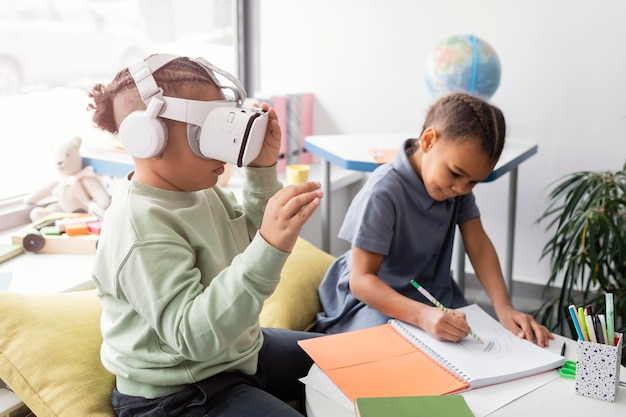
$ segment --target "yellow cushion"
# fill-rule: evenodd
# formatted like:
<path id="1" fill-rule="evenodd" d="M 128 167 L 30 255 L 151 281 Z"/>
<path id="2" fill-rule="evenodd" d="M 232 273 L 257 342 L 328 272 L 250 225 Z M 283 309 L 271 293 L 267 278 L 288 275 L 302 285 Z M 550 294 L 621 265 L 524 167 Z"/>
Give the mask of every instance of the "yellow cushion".
<path id="1" fill-rule="evenodd" d="M 327 269 L 334 260 L 333 256 L 319 249 L 304 239 L 299 238 L 291 254 L 286 262 L 281 275 L 281 280 L 272 296 L 266 300 L 260 316 L 260 325 L 266 327 L 285 328 L 295 330 L 309 330 L 315 323 L 315 315 L 321 308 L 317 291 L 320 283 L 324 276 Z"/>
<path id="2" fill-rule="evenodd" d="M 51 295 L 25 295 L 0 291 L 0 378 L 11 387 L 37 417 L 58 416 L 114 416 L 110 403 L 110 396 L 116 380 L 101 364 L 99 354 L 102 339 L 99 326 L 101 306 L 93 290 Z"/>
<path id="3" fill-rule="evenodd" d="M 102 365 L 99 356 L 102 339 L 100 331 L 101 305 L 94 291 L 85 291 L 48 295 L 27 295 L 0 291 L 0 379 L 13 389 L 37 417 L 114 416 L 110 403 L 110 396 L 116 380 Z M 315 323 L 315 314 L 321 309 L 317 290 L 326 270 L 334 258 L 303 239 L 299 239 L 282 272 L 281 280 L 275 292 L 265 303 L 260 319 L 261 326 L 306 330 Z"/>

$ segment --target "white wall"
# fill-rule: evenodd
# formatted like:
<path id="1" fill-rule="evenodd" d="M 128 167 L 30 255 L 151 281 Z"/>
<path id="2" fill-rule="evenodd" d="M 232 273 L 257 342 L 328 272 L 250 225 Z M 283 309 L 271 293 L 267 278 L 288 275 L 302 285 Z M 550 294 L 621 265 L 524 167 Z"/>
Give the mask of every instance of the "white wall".
<path id="1" fill-rule="evenodd" d="M 316 97 L 314 134 L 369 133 L 420 131 L 426 109 L 432 102 L 423 80 L 424 63 L 431 48 L 443 39 L 455 34 L 472 33 L 490 43 L 498 53 L 502 67 L 502 81 L 491 101 L 502 109 L 507 119 L 509 138 L 533 140 L 539 144 L 539 153 L 520 166 L 514 280 L 543 283 L 548 275 L 547 261 L 539 262 L 541 248 L 549 236 L 534 222 L 546 206 L 546 187 L 553 181 L 574 170 L 619 169 L 626 161 L 626 3 L 620 0 L 534 0 L 518 1 L 496 0 L 314 0 L 264 0 L 260 2 L 260 90 L 278 92 L 312 91 Z M 492 183 L 478 185 L 476 192 L 485 225 L 504 261 L 508 179 L 504 177 Z"/>

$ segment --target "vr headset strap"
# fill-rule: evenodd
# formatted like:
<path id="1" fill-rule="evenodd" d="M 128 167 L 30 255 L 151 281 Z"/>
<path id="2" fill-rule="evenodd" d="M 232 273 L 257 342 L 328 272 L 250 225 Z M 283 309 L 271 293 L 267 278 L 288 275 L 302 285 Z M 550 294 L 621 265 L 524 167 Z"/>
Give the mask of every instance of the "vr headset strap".
<path id="1" fill-rule="evenodd" d="M 168 54 L 156 54 L 128 67 L 138 89 L 141 97 L 144 103 L 148 104 L 150 98 L 157 96 L 163 97 L 162 89 L 158 86 L 152 74 L 156 71 L 179 56 Z M 233 92 L 236 106 L 241 106 L 246 98 L 246 94 L 245 89 L 237 78 L 215 66 L 202 57 L 192 60 L 203 67 L 213 82 L 221 89 L 228 89 Z M 225 86 L 221 84 L 215 75 L 215 71 L 230 81 L 235 87 Z M 223 105 L 233 100 L 215 101 Z M 191 111 L 201 106 L 192 106 Z M 176 120 L 183 120 L 179 118 L 173 118 Z M 195 123 L 201 125 L 201 123 Z"/>

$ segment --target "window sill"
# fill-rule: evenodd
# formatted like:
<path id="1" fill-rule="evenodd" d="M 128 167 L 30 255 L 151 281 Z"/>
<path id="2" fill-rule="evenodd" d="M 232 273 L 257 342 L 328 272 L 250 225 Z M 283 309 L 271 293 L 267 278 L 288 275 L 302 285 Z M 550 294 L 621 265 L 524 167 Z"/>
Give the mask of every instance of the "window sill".
<path id="1" fill-rule="evenodd" d="M 0 231 L 11 229 L 30 223 L 29 214 L 33 207 L 23 203 L 22 197 L 18 197 L 0 202 Z"/>

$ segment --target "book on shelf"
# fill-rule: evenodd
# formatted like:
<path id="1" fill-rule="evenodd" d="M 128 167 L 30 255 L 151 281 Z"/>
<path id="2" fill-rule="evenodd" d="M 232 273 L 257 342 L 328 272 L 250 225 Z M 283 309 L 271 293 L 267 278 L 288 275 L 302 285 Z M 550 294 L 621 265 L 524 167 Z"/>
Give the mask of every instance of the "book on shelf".
<path id="1" fill-rule="evenodd" d="M 356 417 L 469 417 L 474 417 L 473 413 L 462 396 L 458 395 L 447 395 L 445 396 L 413 396 L 391 397 L 381 397 L 359 398 L 355 399 L 355 407 Z"/>
<path id="2" fill-rule="evenodd" d="M 310 164 L 312 161 L 312 155 L 305 148 L 305 137 L 312 135 L 313 99 L 313 94 L 309 93 L 300 93 L 296 94 L 291 94 L 287 96 L 288 102 L 287 153 L 287 164 Z"/>
<path id="3" fill-rule="evenodd" d="M 286 95 L 270 95 L 258 93 L 251 100 L 260 104 L 266 104 L 269 106 L 274 108 L 278 119 L 278 123 L 281 131 L 281 142 L 277 164 L 277 171 L 281 173 L 285 172 L 285 168 L 287 164 L 287 152 L 288 138 L 287 134 L 288 128 L 288 99 Z"/>
<path id="4" fill-rule="evenodd" d="M 92 166 L 97 175 L 118 178 L 124 177 L 129 172 L 134 169 L 134 160 L 124 149 L 119 140 L 111 139 L 111 140 L 100 142 L 96 144 L 90 143 L 83 145 L 81 152 L 84 166 Z"/>
<path id="5" fill-rule="evenodd" d="M 386 324 L 359 330 L 300 341 L 300 345 L 346 396 L 352 401 L 360 397 L 417 396 L 449 394 L 529 376 L 557 368 L 563 364 L 564 358 L 516 336 L 478 306 L 474 304 L 456 310 L 465 313 L 470 326 L 481 339 L 482 343 L 468 336 L 457 343 L 439 341 L 418 327 L 393 319 Z"/>
<path id="6" fill-rule="evenodd" d="M 302 93 L 301 114 L 301 135 L 300 140 L 302 152 L 300 158 L 300 163 L 305 164 L 311 164 L 313 160 L 313 154 L 305 148 L 305 138 L 313 134 L 313 125 L 314 95 L 311 93 Z"/>
<path id="7" fill-rule="evenodd" d="M 274 108 L 277 114 L 279 124 L 281 131 L 281 146 L 279 151 L 278 168 L 279 173 L 284 173 L 286 164 L 310 164 L 312 161 L 312 154 L 305 149 L 305 138 L 313 133 L 313 115 L 314 95 L 310 93 L 276 94 L 270 94 L 258 93 L 251 100 L 260 104 L 265 103 Z"/>

